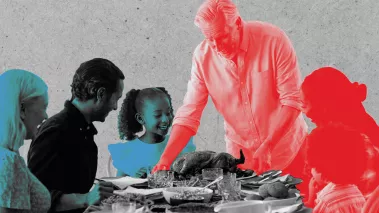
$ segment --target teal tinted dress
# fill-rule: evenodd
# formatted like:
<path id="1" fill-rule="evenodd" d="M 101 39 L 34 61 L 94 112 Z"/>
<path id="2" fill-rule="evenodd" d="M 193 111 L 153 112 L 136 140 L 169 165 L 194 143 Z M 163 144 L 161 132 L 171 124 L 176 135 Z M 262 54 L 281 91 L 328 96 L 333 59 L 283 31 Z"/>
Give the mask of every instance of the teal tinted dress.
<path id="1" fill-rule="evenodd" d="M 160 143 L 154 144 L 150 144 L 142 142 L 141 140 L 137 138 L 133 140 L 109 145 L 108 148 L 112 158 L 114 167 L 118 170 L 130 176 L 135 177 L 140 177 L 140 171 L 144 171 L 146 173 L 150 173 L 150 172 L 158 162 L 168 142 L 169 136 L 168 134 L 164 141 Z M 192 152 L 196 150 L 196 146 L 193 142 L 192 136 L 190 140 L 178 157 L 185 153 Z"/>
<path id="2" fill-rule="evenodd" d="M 50 194 L 46 187 L 29 171 L 23 158 L 17 153 L 2 147 L 0 147 L 0 207 L 20 210 L 17 212 L 26 213 L 47 213 L 51 204 L 51 199 Z"/>

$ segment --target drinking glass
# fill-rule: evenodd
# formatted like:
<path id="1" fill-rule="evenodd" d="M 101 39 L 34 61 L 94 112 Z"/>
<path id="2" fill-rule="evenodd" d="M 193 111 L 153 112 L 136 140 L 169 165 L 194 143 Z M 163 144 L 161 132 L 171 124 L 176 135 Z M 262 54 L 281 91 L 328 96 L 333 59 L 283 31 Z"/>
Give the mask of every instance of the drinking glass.
<path id="1" fill-rule="evenodd" d="M 151 175 L 150 173 L 148 176 L 148 187 L 151 188 L 162 188 L 171 187 L 173 186 L 174 176 L 174 172 L 168 171 L 159 171 Z"/>
<path id="2" fill-rule="evenodd" d="M 221 195 L 223 200 L 222 202 L 224 203 L 230 201 L 236 201 L 240 200 L 240 193 L 239 193 L 241 188 L 240 184 L 242 183 L 238 182 L 237 184 L 235 173 L 228 173 L 224 175 L 223 176 L 223 180 L 222 180 L 217 183 L 217 187 L 220 195 Z"/>
<path id="3" fill-rule="evenodd" d="M 204 180 L 210 180 L 212 181 L 223 175 L 223 170 L 220 168 L 207 168 L 202 170 L 202 176 Z"/>
<path id="4" fill-rule="evenodd" d="M 112 212 L 115 213 L 134 213 L 136 210 L 136 203 L 134 202 L 119 202 L 112 204 Z"/>
<path id="5" fill-rule="evenodd" d="M 148 187 L 151 188 L 155 188 L 155 181 L 154 174 L 148 174 L 147 178 L 148 182 Z"/>
<path id="6" fill-rule="evenodd" d="M 241 191 L 241 181 L 236 181 L 234 185 L 234 191 L 236 191 L 238 193 L 242 192 Z"/>

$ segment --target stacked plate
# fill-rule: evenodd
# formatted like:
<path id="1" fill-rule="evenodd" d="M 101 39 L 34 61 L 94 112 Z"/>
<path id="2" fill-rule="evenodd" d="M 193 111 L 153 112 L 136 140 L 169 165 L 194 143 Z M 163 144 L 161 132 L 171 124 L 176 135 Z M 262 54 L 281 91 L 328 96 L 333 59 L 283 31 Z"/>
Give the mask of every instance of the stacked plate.
<path id="1" fill-rule="evenodd" d="M 237 179 L 241 181 L 241 186 L 245 188 L 254 189 L 258 189 L 261 185 L 270 183 L 279 182 L 279 181 L 285 184 L 288 188 L 293 188 L 291 187 L 295 186 L 303 181 L 301 179 L 293 177 L 293 176 L 286 174 L 288 175 L 280 176 L 283 172 L 276 170 L 272 170 L 264 173 L 260 175 L 253 174 L 253 175 L 249 177 L 245 177 Z"/>

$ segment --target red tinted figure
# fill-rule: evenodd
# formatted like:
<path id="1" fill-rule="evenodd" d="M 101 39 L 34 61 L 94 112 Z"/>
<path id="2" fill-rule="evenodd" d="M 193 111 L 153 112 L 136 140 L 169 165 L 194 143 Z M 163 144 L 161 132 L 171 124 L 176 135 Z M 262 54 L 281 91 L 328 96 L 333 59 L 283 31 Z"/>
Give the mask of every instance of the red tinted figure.
<path id="1" fill-rule="evenodd" d="M 365 85 L 350 82 L 348 78 L 340 71 L 331 67 L 324 67 L 316 70 L 306 77 L 301 88 L 301 94 L 303 102 L 303 112 L 318 126 L 323 126 L 329 123 L 340 123 L 354 129 L 367 136 L 366 149 L 369 159 L 367 163 L 361 166 L 367 168 L 366 171 L 358 185 L 363 194 L 367 196 L 372 192 L 379 183 L 377 174 L 379 165 L 378 157 L 379 133 L 379 128 L 375 121 L 366 111 L 362 103 L 365 99 L 367 94 L 367 89 Z M 313 194 L 316 194 L 317 189 Z"/>
<path id="2" fill-rule="evenodd" d="M 312 169 L 312 173 L 314 180 L 322 188 L 317 194 L 315 202 L 314 213 L 333 213 L 337 212 L 346 213 L 352 213 L 361 212 L 366 201 L 363 195 L 356 185 L 360 181 L 361 177 L 365 170 L 363 166 L 367 160 L 365 141 L 366 137 L 358 131 L 356 131 L 342 125 L 335 125 L 331 124 L 315 128 L 310 134 L 308 140 L 308 148 L 307 150 L 308 162 Z"/>
<path id="3" fill-rule="evenodd" d="M 287 35 L 279 28 L 267 23 L 256 21 L 242 21 L 237 8 L 231 0 L 206 0 L 199 9 L 195 19 L 195 23 L 204 35 L 206 39 L 198 45 L 194 52 L 193 57 L 191 74 L 183 104 L 178 110 L 174 119 L 172 133 L 166 148 L 153 172 L 164 168 L 168 169 L 176 157 L 185 146 L 191 136 L 195 135 L 198 129 L 203 110 L 210 95 L 217 110 L 224 118 L 226 151 L 239 159 L 239 149 L 243 150 L 246 160 L 240 169 L 252 169 L 259 173 L 269 169 L 276 169 L 283 170 L 291 163 L 301 146 L 307 134 L 307 126 L 301 114 L 301 104 L 299 91 L 301 83 L 301 78 L 296 55 L 293 47 Z"/>

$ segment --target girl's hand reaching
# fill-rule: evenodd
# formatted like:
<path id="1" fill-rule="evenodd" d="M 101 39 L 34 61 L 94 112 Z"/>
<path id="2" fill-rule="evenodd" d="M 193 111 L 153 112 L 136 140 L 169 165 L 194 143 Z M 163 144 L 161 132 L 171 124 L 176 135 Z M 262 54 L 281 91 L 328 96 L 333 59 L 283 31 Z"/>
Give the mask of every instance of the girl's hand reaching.
<path id="1" fill-rule="evenodd" d="M 137 177 L 142 178 L 147 178 L 147 172 L 148 172 L 146 167 L 144 167 L 140 168 L 140 169 L 136 174 Z"/>

